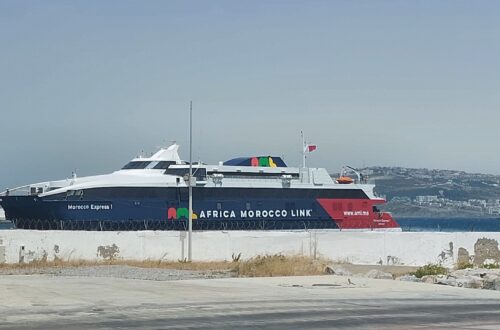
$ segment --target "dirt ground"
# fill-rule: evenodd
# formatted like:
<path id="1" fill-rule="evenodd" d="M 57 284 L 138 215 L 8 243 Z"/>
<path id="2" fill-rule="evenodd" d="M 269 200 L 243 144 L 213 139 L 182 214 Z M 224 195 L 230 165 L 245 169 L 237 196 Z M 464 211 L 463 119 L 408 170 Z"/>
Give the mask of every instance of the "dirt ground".
<path id="1" fill-rule="evenodd" d="M 336 264 L 336 266 L 343 268 L 348 271 L 354 274 L 364 274 L 373 269 L 380 270 L 384 272 L 393 274 L 396 277 L 404 275 L 415 271 L 419 268 L 413 266 L 391 265 L 367 265 L 345 264 Z"/>

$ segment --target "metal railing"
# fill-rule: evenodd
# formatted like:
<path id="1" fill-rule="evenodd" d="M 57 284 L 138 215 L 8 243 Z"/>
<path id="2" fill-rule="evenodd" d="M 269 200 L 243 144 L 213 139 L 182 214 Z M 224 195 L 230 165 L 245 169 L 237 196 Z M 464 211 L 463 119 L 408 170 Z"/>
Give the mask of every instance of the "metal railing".
<path id="1" fill-rule="evenodd" d="M 6 191 L 0 192 L 0 196 L 24 196 L 31 195 L 31 185 L 24 185 L 26 186 L 22 186 L 11 189 L 7 189 Z"/>
<path id="2" fill-rule="evenodd" d="M 15 227 L 19 229 L 48 230 L 75 230 L 98 231 L 128 231 L 151 230 L 161 230 L 184 231 L 188 229 L 188 221 L 183 219 L 181 220 L 125 220 L 63 220 L 31 219 L 14 219 L 12 221 Z M 321 229 L 338 229 L 337 225 L 332 220 L 315 220 L 303 221 L 299 220 L 293 221 L 265 220 L 195 220 L 193 223 L 193 230 L 221 230 L 225 231 L 234 230 L 298 230 Z"/>

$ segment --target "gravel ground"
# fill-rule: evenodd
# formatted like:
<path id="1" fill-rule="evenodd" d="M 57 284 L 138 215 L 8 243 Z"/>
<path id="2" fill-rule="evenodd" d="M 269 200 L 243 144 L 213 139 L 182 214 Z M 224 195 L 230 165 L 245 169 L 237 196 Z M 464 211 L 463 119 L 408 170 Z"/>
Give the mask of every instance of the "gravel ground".
<path id="1" fill-rule="evenodd" d="M 9 268 L 0 268 L 0 276 L 5 275 L 27 275 L 40 274 L 52 276 L 96 277 L 101 277 L 131 279 L 159 281 L 194 279 L 227 278 L 235 276 L 230 270 L 204 270 L 200 271 L 194 270 L 185 270 L 162 268 L 146 268 L 123 265 L 97 265 L 95 266 L 85 266 L 73 267 L 69 266 L 59 267 L 41 267 Z M 390 273 L 399 276 L 414 271 L 418 267 L 398 266 L 363 265 L 341 264 L 337 264 L 332 266 L 335 268 L 340 267 L 347 270 L 356 276 L 362 276 L 370 270 L 375 269 Z"/>
<path id="2" fill-rule="evenodd" d="M 184 270 L 157 268 L 147 268 L 135 267 L 124 265 L 105 265 L 101 266 L 65 267 L 56 268 L 54 267 L 30 268 L 0 268 L 0 275 L 26 275 L 39 274 L 59 276 L 94 277 L 106 277 L 130 279 L 148 280 L 157 281 L 164 281 L 190 279 L 225 278 L 232 277 L 232 273 L 229 270 L 225 271 L 206 271 Z"/>

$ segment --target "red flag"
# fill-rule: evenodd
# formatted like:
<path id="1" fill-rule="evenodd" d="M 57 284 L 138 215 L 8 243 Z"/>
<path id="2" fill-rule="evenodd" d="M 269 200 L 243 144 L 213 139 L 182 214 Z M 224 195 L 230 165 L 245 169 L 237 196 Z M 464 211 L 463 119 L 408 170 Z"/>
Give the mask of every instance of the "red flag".
<path id="1" fill-rule="evenodd" d="M 304 151 L 308 152 L 311 152 L 317 149 L 317 146 L 316 145 L 312 145 L 308 144 L 307 146 L 306 144 L 306 150 Z"/>

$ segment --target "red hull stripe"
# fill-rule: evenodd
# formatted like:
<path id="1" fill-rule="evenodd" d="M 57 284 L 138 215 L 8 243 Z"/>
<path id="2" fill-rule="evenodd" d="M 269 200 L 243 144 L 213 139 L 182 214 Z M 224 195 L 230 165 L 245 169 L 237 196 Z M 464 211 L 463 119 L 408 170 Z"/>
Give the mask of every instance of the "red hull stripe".
<path id="1" fill-rule="evenodd" d="M 373 211 L 373 206 L 377 204 L 381 204 L 381 200 L 359 199 L 317 199 L 317 201 L 339 227 L 341 229 L 367 229 L 390 228 L 400 228 L 398 224 L 389 213 Z"/>

